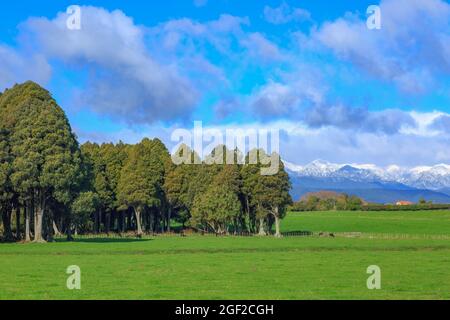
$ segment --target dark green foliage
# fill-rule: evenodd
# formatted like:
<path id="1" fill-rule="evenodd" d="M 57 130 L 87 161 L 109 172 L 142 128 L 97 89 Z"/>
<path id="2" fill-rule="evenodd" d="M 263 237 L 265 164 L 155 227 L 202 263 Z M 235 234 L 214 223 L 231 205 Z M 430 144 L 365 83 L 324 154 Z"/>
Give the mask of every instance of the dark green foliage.
<path id="1" fill-rule="evenodd" d="M 78 145 L 64 112 L 56 103 L 48 92 L 33 82 L 27 82 L 6 91 L 0 98 L 1 121 L 2 127 L 10 132 L 9 139 L 11 147 L 12 163 L 11 181 L 15 193 L 24 201 L 33 201 L 35 212 L 35 241 L 44 241 L 43 231 L 46 220 L 46 204 L 50 201 L 55 201 L 68 206 L 75 196 L 82 179 L 82 171 L 81 156 Z"/>
<path id="2" fill-rule="evenodd" d="M 270 175 L 262 175 L 261 170 L 268 156 L 263 150 L 252 150 L 247 156 L 247 161 L 252 156 L 257 156 L 258 160 L 256 164 L 244 166 L 242 170 L 244 196 L 250 217 L 255 219 L 259 226 L 259 234 L 262 235 L 266 234 L 267 230 L 271 230 L 272 223 L 275 222 L 276 226 L 276 235 L 280 237 L 279 220 L 285 216 L 287 207 L 292 201 L 289 192 L 291 186 L 288 175 L 285 170 L 281 159 L 279 159 L 280 166 L 276 174 Z M 275 157 L 280 157 L 277 155 L 271 155 Z"/>
<path id="3" fill-rule="evenodd" d="M 290 200 L 289 192 L 290 182 L 282 164 L 277 174 L 266 176 L 260 173 L 267 155 L 259 150 L 259 162 L 249 165 L 237 164 L 242 155 L 238 150 L 229 150 L 223 145 L 217 146 L 204 161 L 193 151 L 183 144 L 173 157 L 159 139 L 145 139 L 135 145 L 105 143 L 100 145 L 88 142 L 80 148 L 63 111 L 47 91 L 33 82 L 27 82 L 6 91 L 0 95 L 0 206 L 3 228 L 3 235 L 6 240 L 13 240 L 11 229 L 11 217 L 16 216 L 15 212 L 25 212 L 24 225 L 18 220 L 17 236 L 30 240 L 32 234 L 37 242 L 49 240 L 63 232 L 70 238 L 72 232 L 81 233 L 137 230 L 137 233 L 170 231 L 170 223 L 172 219 L 198 230 L 226 233 L 246 231 L 256 232 L 258 225 L 261 234 L 269 231 L 274 221 L 279 236 L 279 219 L 283 218 Z M 234 159 L 234 164 L 225 164 L 229 159 Z M 179 164 L 175 158 L 184 160 Z"/>
<path id="4" fill-rule="evenodd" d="M 226 165 L 221 172 L 216 175 L 204 194 L 197 194 L 194 201 L 192 211 L 192 223 L 194 226 L 207 227 L 211 228 L 214 232 L 221 233 L 229 232 L 230 227 L 236 230 L 236 222 L 241 213 L 241 204 L 239 200 L 240 186 L 239 172 L 231 165 Z"/>
<path id="5" fill-rule="evenodd" d="M 80 193 L 71 206 L 72 216 L 72 223 L 75 229 L 75 233 L 82 232 L 88 232 L 93 229 L 93 224 L 90 218 L 91 214 L 97 210 L 100 204 L 100 201 L 97 194 L 91 191 L 87 192 Z"/>

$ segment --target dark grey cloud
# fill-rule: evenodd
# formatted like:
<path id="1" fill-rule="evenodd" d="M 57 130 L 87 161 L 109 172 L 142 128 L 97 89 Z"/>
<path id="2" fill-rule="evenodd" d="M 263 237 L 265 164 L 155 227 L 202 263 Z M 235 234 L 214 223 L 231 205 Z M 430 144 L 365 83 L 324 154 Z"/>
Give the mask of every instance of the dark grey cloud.
<path id="1" fill-rule="evenodd" d="M 321 89 L 320 83 L 315 83 L 310 79 L 304 79 L 288 84 L 275 82 L 271 82 L 262 87 L 249 98 L 250 110 L 253 113 L 260 119 L 266 122 L 286 118 L 304 123 L 311 128 L 334 127 L 342 129 L 350 129 L 362 132 L 376 132 L 386 134 L 393 134 L 397 133 L 404 127 L 417 127 L 417 123 L 409 113 L 400 110 L 392 109 L 388 109 L 381 111 L 372 111 L 364 107 L 353 107 L 349 106 L 344 103 L 333 103 L 325 94 Z"/>
<path id="2" fill-rule="evenodd" d="M 301 97 L 289 86 L 278 83 L 271 83 L 263 88 L 252 98 L 251 105 L 253 111 L 262 118 L 282 117 L 295 112 L 300 103 Z"/>
<path id="3" fill-rule="evenodd" d="M 379 111 L 370 111 L 366 108 L 350 107 L 342 105 L 330 106 L 320 105 L 306 110 L 303 120 L 311 127 L 316 128 L 331 126 L 342 129 L 349 129 L 366 132 L 389 134 L 396 134 L 404 127 L 416 127 L 417 123 L 409 113 L 400 110 L 390 109 Z"/>
<path id="4" fill-rule="evenodd" d="M 127 74 L 122 74 L 114 70 L 105 70 L 100 74 L 98 72 L 90 77 L 86 86 L 89 89 L 79 92 L 78 100 L 78 104 L 82 106 L 87 105 L 94 111 L 100 114 L 106 114 L 125 121 L 131 124 L 150 124 L 159 121 L 169 121 L 184 118 L 189 118 L 193 108 L 195 100 L 195 92 L 188 84 L 169 77 L 163 77 L 159 79 L 155 79 L 153 83 L 148 83 L 140 81 L 134 77 Z M 172 89 L 174 94 L 169 94 Z"/>
<path id="5" fill-rule="evenodd" d="M 237 111 L 241 110 L 241 103 L 237 97 L 232 96 L 228 96 L 228 97 L 223 98 L 218 102 L 214 105 L 213 110 L 214 108 L 215 115 L 218 120 L 221 120 L 229 116 Z"/>

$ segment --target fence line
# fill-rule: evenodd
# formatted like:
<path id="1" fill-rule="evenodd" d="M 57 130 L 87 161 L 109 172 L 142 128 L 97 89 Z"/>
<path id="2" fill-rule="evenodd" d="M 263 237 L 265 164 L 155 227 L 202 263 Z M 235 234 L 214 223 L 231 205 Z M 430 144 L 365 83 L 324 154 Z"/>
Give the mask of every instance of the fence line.
<path id="1" fill-rule="evenodd" d="M 318 232 L 306 231 L 290 231 L 288 232 L 282 232 L 282 237 L 307 237 L 330 238 L 350 238 L 373 239 L 399 240 L 408 239 L 446 240 L 450 240 L 450 235 L 430 234 L 415 234 L 393 233 L 377 233 L 355 232 L 326 232 L 322 231 Z M 257 237 L 258 234 L 247 232 L 241 232 L 225 234 L 218 234 L 211 232 L 194 232 L 169 233 L 144 233 L 139 237 L 134 233 L 117 233 L 85 234 L 73 235 L 73 239 L 99 239 L 103 238 L 108 239 L 148 239 L 158 237 L 185 237 L 196 236 L 219 237 Z M 66 236 L 61 235 L 59 236 L 55 236 L 55 239 L 66 239 Z"/>

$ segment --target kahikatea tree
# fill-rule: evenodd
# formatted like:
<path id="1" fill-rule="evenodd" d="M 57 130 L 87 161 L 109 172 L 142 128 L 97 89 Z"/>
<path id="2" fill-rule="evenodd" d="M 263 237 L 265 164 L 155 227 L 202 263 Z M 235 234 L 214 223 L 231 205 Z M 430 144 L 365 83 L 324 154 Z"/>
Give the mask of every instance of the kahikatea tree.
<path id="1" fill-rule="evenodd" d="M 263 207 L 272 215 L 275 220 L 275 236 L 279 237 L 281 236 L 280 225 L 280 220 L 286 215 L 287 206 L 292 203 L 292 199 L 289 193 L 291 186 L 289 179 L 289 177 L 284 168 L 284 164 L 280 161 L 280 168 L 276 174 L 272 175 L 263 176 L 264 186 L 262 191 L 263 197 Z"/>
<path id="2" fill-rule="evenodd" d="M 149 140 L 145 139 L 140 143 L 135 145 L 129 149 L 128 156 L 122 169 L 120 178 L 118 184 L 118 191 L 117 198 L 123 209 L 130 207 L 134 209 L 138 236 L 142 235 L 142 223 L 141 219 L 143 211 L 149 207 L 159 206 L 158 187 L 155 180 L 154 164 L 148 161 L 148 155 L 151 150 Z"/>
<path id="3" fill-rule="evenodd" d="M 249 160 L 252 153 L 255 158 L 258 154 L 258 150 L 251 150 L 246 157 L 246 162 L 247 164 L 241 167 L 242 187 L 242 193 L 244 200 L 244 209 L 248 223 L 249 231 L 253 233 L 257 232 L 257 227 L 259 226 L 259 235 L 265 235 L 264 224 L 265 215 L 261 208 L 261 206 L 258 200 L 256 192 L 258 184 L 262 183 L 261 180 L 260 167 L 260 163 L 258 162 L 250 164 Z"/>
<path id="4" fill-rule="evenodd" d="M 164 179 L 166 168 L 165 162 L 169 159 L 168 153 L 166 158 L 165 154 L 167 151 L 164 145 L 157 139 L 152 140 L 148 139 L 143 139 L 141 143 L 144 146 L 145 152 L 143 156 L 143 161 L 147 164 L 152 184 L 154 187 L 154 193 L 152 194 L 151 205 L 147 207 L 146 216 L 146 226 L 148 230 L 155 232 L 164 231 L 164 222 L 166 214 L 166 205 L 164 187 Z"/>
<path id="5" fill-rule="evenodd" d="M 97 190 L 102 198 L 103 205 L 100 208 L 101 212 L 99 214 L 99 223 L 103 222 L 105 231 L 108 232 L 115 223 L 115 220 L 119 220 L 118 208 L 120 205 L 117 199 L 117 188 L 123 166 L 127 156 L 127 151 L 128 145 L 121 142 L 116 144 L 108 143 L 101 144 L 99 152 L 101 162 L 103 169 L 100 171 L 102 176 L 96 185 Z"/>
<path id="6" fill-rule="evenodd" d="M 27 199 L 33 203 L 30 207 L 34 208 L 34 241 L 39 242 L 45 241 L 42 233 L 47 201 L 51 198 L 67 206 L 74 198 L 82 175 L 81 170 L 81 157 L 78 145 L 64 112 L 46 90 L 32 82 L 27 82 L 21 85 L 17 85 L 3 94 L 0 99 L 0 109 L 6 113 L 5 118 L 6 129 L 10 131 L 11 153 L 13 158 L 11 179 L 14 190 L 20 194 L 22 199 Z"/>
<path id="7" fill-rule="evenodd" d="M 215 232 L 220 234 L 228 232 L 231 225 L 236 230 L 236 223 L 237 219 L 241 213 L 241 204 L 239 200 L 239 192 L 238 173 L 232 165 L 225 165 L 221 171 L 216 175 L 204 194 L 198 194 L 195 198 L 192 210 L 192 216 L 191 220 L 193 225 L 199 226 L 205 230 L 209 228 Z"/>
<path id="8" fill-rule="evenodd" d="M 152 145 L 152 149 L 151 154 L 154 162 L 155 182 L 157 185 L 158 193 L 160 200 L 160 205 L 157 209 L 158 213 L 157 217 L 161 217 L 161 221 L 157 220 L 161 224 L 156 227 L 160 227 L 162 231 L 170 231 L 170 224 L 171 214 L 172 210 L 170 202 L 168 199 L 166 185 L 166 178 L 170 173 L 174 171 L 175 166 L 172 161 L 170 154 L 168 150 L 161 140 L 156 138 L 151 141 Z"/>
<path id="9" fill-rule="evenodd" d="M 11 230 L 11 213 L 10 209 L 11 203 L 13 196 L 14 196 L 10 179 L 11 169 L 11 162 L 12 160 L 10 152 L 9 136 L 9 132 L 5 129 L 1 127 L 1 119 L 0 122 L 0 209 L 2 217 L 3 226 L 4 230 L 4 240 L 9 241 L 13 240 L 13 236 Z"/>
<path id="10" fill-rule="evenodd" d="M 90 185 L 91 189 L 95 190 L 97 200 L 99 201 L 95 211 L 91 212 L 94 216 L 94 223 L 93 225 L 95 233 L 100 231 L 102 217 L 102 213 L 107 210 L 112 210 L 115 201 L 112 183 L 108 178 L 107 169 L 107 164 L 101 151 L 101 147 L 97 144 L 87 143 L 81 146 L 82 154 L 89 172 L 90 178 L 91 178 Z"/>
<path id="11" fill-rule="evenodd" d="M 279 161 L 279 167 L 276 173 L 271 175 L 262 175 L 260 169 L 264 166 L 263 164 L 268 162 L 268 155 L 262 150 L 251 150 L 247 156 L 247 160 L 251 157 L 257 157 L 256 163 L 247 165 L 242 168 L 243 184 L 243 189 L 245 196 L 245 200 L 249 213 L 251 210 L 258 221 L 260 235 L 265 235 L 272 224 L 269 224 L 271 216 L 275 220 L 276 234 L 277 237 L 281 236 L 280 225 L 280 221 L 285 215 L 287 207 L 292 201 L 289 191 L 291 187 L 289 177 L 279 156 L 275 154 L 271 157 L 272 161 L 277 156 Z"/>
<path id="12" fill-rule="evenodd" d="M 75 229 L 75 234 L 78 234 L 78 232 L 89 232 L 92 228 L 92 220 L 90 219 L 90 215 L 97 210 L 100 202 L 98 196 L 95 192 L 89 191 L 80 193 L 77 198 L 73 201 L 71 205 L 72 217 L 72 223 Z"/>
<path id="13" fill-rule="evenodd" d="M 164 188 L 168 202 L 174 212 L 176 220 L 184 225 L 187 223 L 191 216 L 191 211 L 195 195 L 202 192 L 210 182 L 205 179 L 205 173 L 202 165 L 195 165 L 195 163 L 201 163 L 200 158 L 196 152 L 192 150 L 186 145 L 182 144 L 172 156 L 172 162 L 176 164 L 167 174 L 165 179 Z"/>
<path id="14" fill-rule="evenodd" d="M 33 234 L 35 241 L 52 240 L 52 234 L 67 233 L 68 239 L 74 226 L 77 232 L 109 231 L 111 227 L 118 231 L 131 230 L 135 224 L 139 235 L 144 231 L 169 231 L 172 216 L 184 224 L 221 233 L 230 231 L 239 232 L 245 230 L 267 234 L 275 223 L 276 235 L 280 235 L 279 220 L 284 216 L 289 197 L 289 180 L 282 164 L 279 171 L 274 176 L 263 176 L 261 170 L 267 161 L 258 161 L 252 164 L 235 164 L 243 156 L 237 149 L 229 150 L 223 145 L 219 145 L 202 161 L 198 155 L 186 145 L 182 145 L 172 157 L 159 139 L 145 139 L 136 145 L 104 143 L 100 145 L 93 143 L 85 143 L 80 150 L 64 113 L 46 90 L 31 81 L 10 89 L 0 96 L 0 205 L 4 239 L 13 240 L 11 218 L 16 217 L 16 238 L 20 239 L 24 230 L 26 240 L 31 240 Z M 24 226 L 20 225 L 22 211 L 24 215 Z M 226 164 L 231 158 L 234 164 Z"/>

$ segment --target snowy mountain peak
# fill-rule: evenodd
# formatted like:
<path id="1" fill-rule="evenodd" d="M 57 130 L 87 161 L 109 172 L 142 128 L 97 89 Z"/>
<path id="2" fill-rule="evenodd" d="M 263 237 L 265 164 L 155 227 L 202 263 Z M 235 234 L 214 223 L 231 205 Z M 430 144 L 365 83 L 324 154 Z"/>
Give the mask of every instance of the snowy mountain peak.
<path id="1" fill-rule="evenodd" d="M 411 187 L 434 190 L 450 188 L 450 165 L 444 164 L 440 164 L 433 166 L 422 166 L 411 168 L 403 168 L 397 165 L 391 165 L 385 168 L 379 167 L 373 164 L 337 164 L 322 160 L 316 160 L 303 166 L 284 161 L 286 167 L 289 171 L 297 176 L 302 177 L 329 178 L 343 178 L 355 181 L 370 181 L 391 182 L 400 183 Z"/>
<path id="2" fill-rule="evenodd" d="M 286 169 L 292 172 L 300 172 L 303 168 L 303 166 L 297 165 L 292 163 L 285 160 L 283 160 L 283 163 Z"/>

